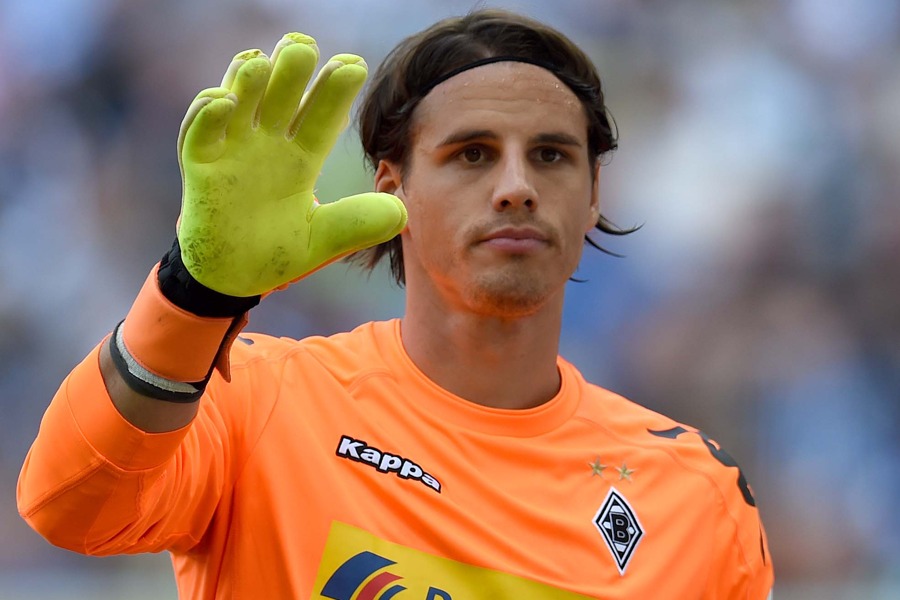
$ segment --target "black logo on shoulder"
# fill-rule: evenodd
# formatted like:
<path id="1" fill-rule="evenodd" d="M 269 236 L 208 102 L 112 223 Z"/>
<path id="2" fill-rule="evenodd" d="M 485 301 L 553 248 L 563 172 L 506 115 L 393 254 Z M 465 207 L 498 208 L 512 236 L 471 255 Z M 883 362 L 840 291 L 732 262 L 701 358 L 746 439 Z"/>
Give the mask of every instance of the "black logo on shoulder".
<path id="1" fill-rule="evenodd" d="M 593 519 L 594 524 L 602 535 L 617 565 L 620 575 L 624 575 L 628 564 L 637 546 L 644 534 L 644 531 L 631 507 L 627 501 L 616 489 L 611 487 L 601 507 Z"/>
<path id="2" fill-rule="evenodd" d="M 371 466 L 381 473 L 393 473 L 402 479 L 409 479 L 418 481 L 437 492 L 441 493 L 441 483 L 434 477 L 425 471 L 416 463 L 402 456 L 383 451 L 367 444 L 365 441 L 342 435 L 336 453 L 340 457 Z"/>
<path id="3" fill-rule="evenodd" d="M 647 431 L 654 436 L 676 440 L 681 434 L 688 433 L 693 433 L 698 435 L 709 452 L 719 463 L 726 467 L 736 468 L 738 477 L 737 480 L 738 487 L 745 502 L 752 507 L 756 507 L 756 502 L 749 484 L 742 470 L 734 459 L 717 443 L 712 440 L 704 433 L 698 430 L 690 430 L 680 426 L 676 426 L 667 430 L 654 430 L 648 429 Z"/>

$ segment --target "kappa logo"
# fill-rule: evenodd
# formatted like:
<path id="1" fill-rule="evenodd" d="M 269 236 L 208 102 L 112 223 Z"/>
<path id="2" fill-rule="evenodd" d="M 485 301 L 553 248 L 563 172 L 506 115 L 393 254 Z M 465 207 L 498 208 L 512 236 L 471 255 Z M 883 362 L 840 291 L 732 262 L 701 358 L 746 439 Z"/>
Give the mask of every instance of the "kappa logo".
<path id="1" fill-rule="evenodd" d="M 399 455 L 389 453 L 368 445 L 365 441 L 342 435 L 336 453 L 340 457 L 371 466 L 381 473 L 393 473 L 402 479 L 410 479 L 418 481 L 437 492 L 441 493 L 441 483 L 434 477 L 423 470 L 421 466 L 410 460 Z"/>
<path id="2" fill-rule="evenodd" d="M 624 576 L 627 566 L 633 555 L 634 551 L 644 534 L 643 530 L 633 510 L 626 500 L 616 489 L 611 487 L 603 504 L 593 519 L 594 524 L 602 535 L 617 565 L 620 575 Z"/>

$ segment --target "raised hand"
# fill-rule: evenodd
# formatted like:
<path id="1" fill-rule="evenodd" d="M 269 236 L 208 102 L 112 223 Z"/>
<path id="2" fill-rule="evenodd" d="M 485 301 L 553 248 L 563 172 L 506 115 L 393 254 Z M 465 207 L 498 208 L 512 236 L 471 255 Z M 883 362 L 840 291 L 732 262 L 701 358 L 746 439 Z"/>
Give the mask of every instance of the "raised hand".
<path id="1" fill-rule="evenodd" d="M 296 32 L 283 37 L 270 59 L 258 49 L 242 52 L 233 59 L 220 87 L 204 90 L 193 101 L 182 124 L 178 146 L 183 185 L 183 199 L 178 234 L 183 261 L 193 277 L 211 289 L 234 296 L 250 296 L 265 293 L 293 281 L 345 255 L 391 239 L 405 227 L 407 211 L 399 199 L 387 193 L 364 193 L 320 205 L 314 195 L 315 182 L 326 158 L 348 120 L 348 112 L 368 73 L 364 59 L 347 53 L 334 56 L 324 66 L 306 91 L 318 60 L 318 49 L 313 38 Z"/>

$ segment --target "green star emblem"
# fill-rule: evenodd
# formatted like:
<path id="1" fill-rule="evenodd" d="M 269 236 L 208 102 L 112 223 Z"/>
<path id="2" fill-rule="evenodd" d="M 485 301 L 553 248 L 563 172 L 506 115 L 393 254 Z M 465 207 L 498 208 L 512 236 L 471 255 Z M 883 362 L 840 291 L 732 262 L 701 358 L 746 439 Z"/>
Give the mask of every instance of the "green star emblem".
<path id="1" fill-rule="evenodd" d="M 632 481 L 632 475 L 637 469 L 629 469 L 626 463 L 623 462 L 622 466 L 615 469 L 619 475 L 619 480 L 625 480 Z"/>
<path id="2" fill-rule="evenodd" d="M 592 463 L 588 463 L 591 468 L 592 472 L 592 476 L 598 475 L 602 476 L 604 470 L 609 467 L 601 463 L 600 459 L 598 456 Z"/>

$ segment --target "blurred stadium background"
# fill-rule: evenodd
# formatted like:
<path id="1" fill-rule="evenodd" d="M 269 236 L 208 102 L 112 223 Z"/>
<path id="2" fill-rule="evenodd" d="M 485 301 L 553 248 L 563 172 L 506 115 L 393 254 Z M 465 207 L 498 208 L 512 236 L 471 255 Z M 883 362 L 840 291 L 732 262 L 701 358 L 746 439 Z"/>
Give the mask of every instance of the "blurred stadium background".
<path id="1" fill-rule="evenodd" d="M 397 41 L 444 16 L 486 5 L 517 9 L 561 28 L 593 56 L 605 81 L 622 144 L 601 176 L 605 213 L 621 226 L 644 225 L 634 236 L 604 242 L 624 260 L 588 251 L 569 293 L 562 350 L 591 380 L 706 431 L 738 458 L 755 489 L 775 557 L 778 600 L 900 598 L 900 84 L 900 4 L 892 0 L 526 0 L 484 3 L 426 0 L 0 0 L 0 453 L 0 599 L 175 598 L 175 587 L 166 555 L 88 559 L 50 546 L 28 529 L 15 510 L 15 479 L 43 410 L 65 373 L 125 314 L 148 269 L 170 245 L 181 192 L 174 145 L 182 114 L 197 90 L 217 84 L 232 55 L 243 48 L 271 48 L 283 32 L 297 29 L 317 36 L 323 54 L 358 52 L 374 66 Z M 335 332 L 367 320 L 400 315 L 403 295 L 379 272 L 370 278 L 339 263 L 271 299 L 253 312 L 252 329 L 293 336 Z M 351 131 L 331 157 L 319 189 L 324 200 L 371 188 Z"/>

